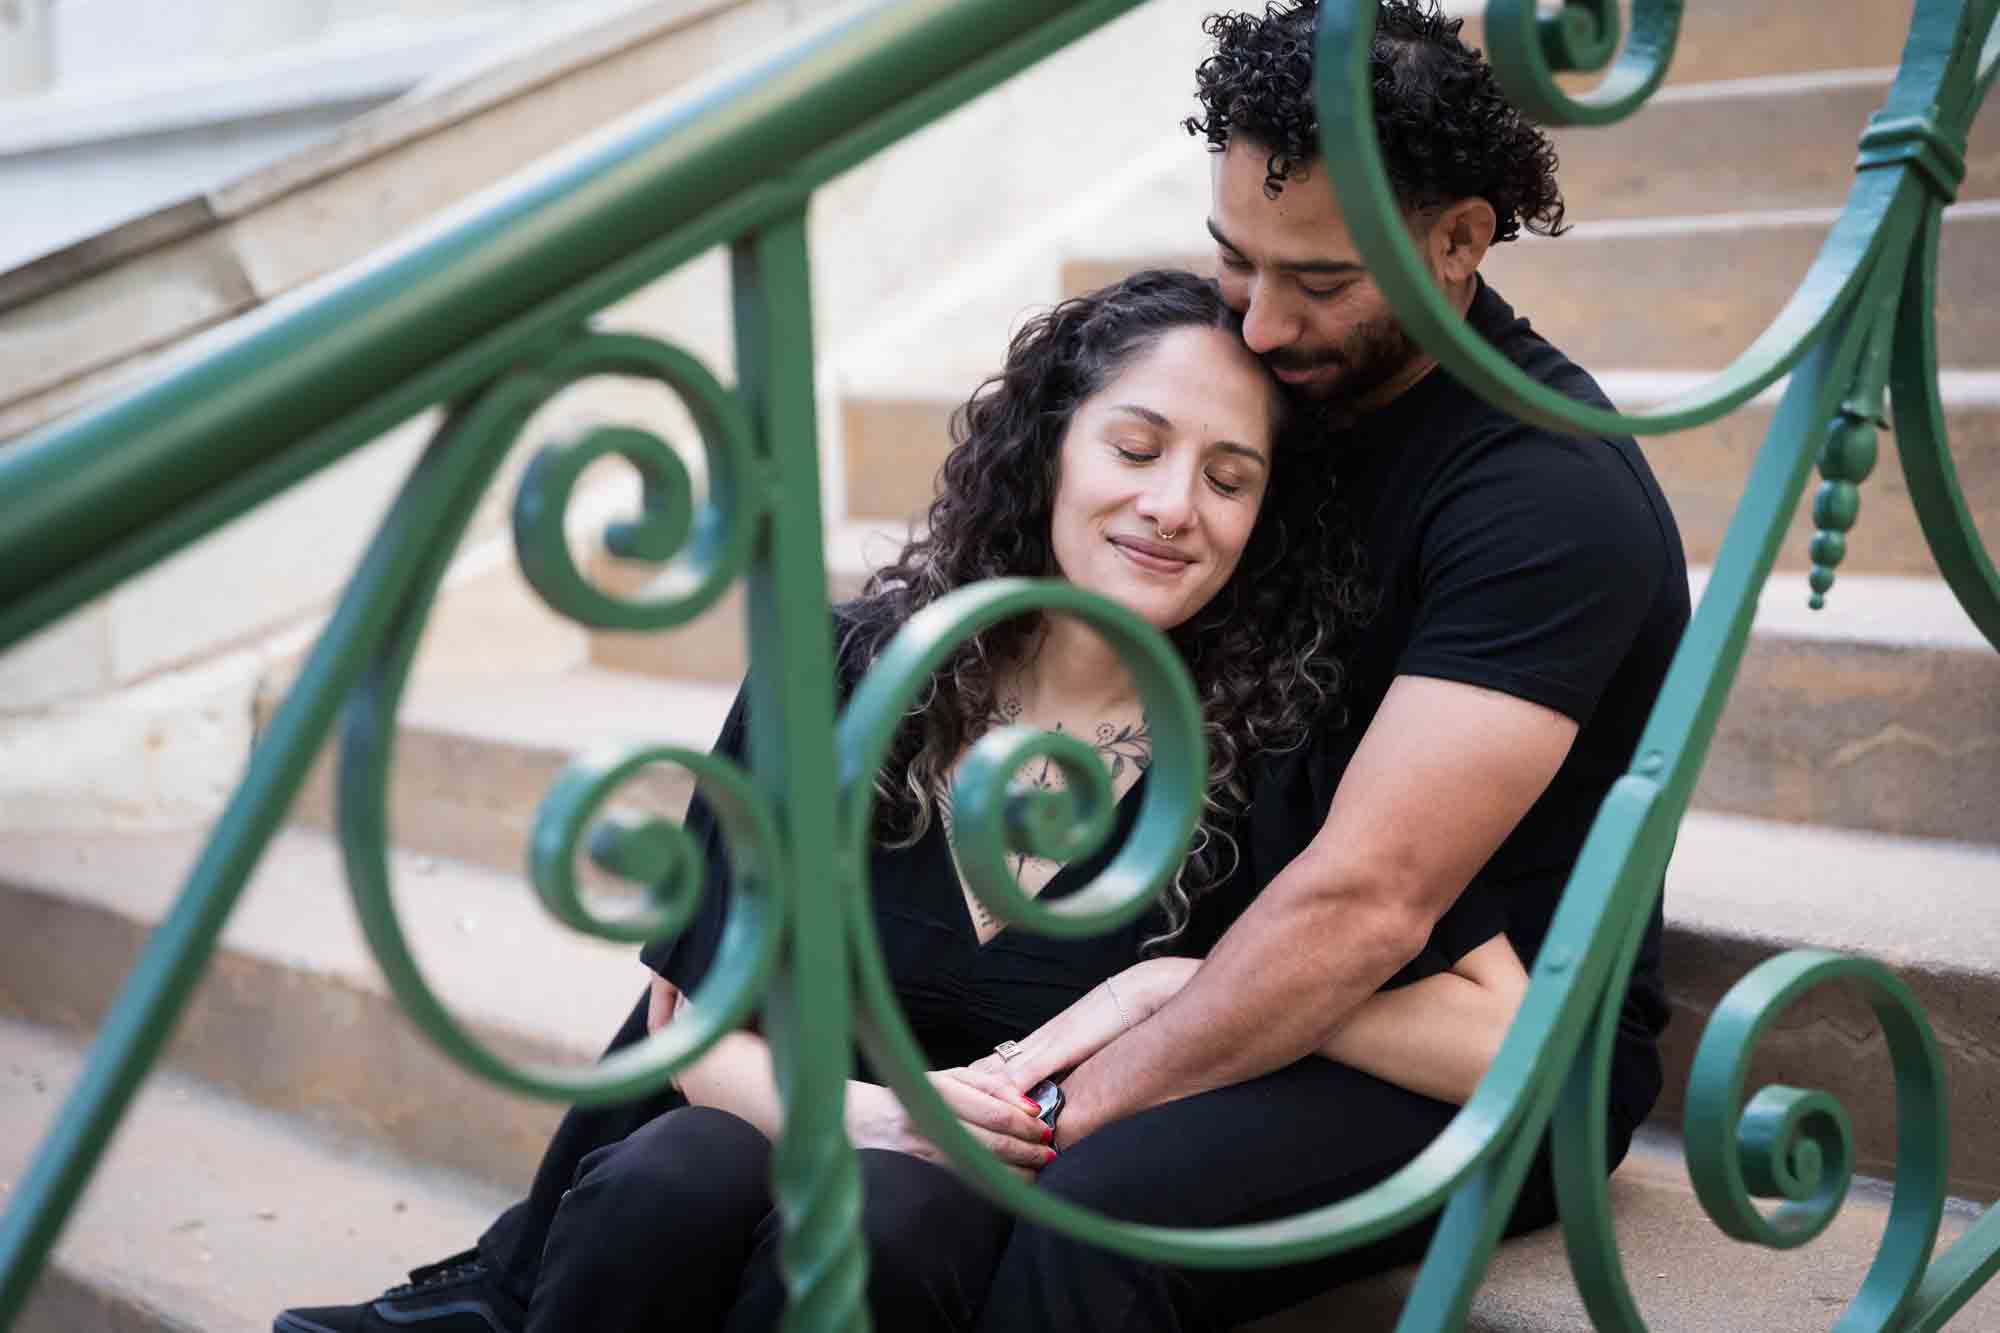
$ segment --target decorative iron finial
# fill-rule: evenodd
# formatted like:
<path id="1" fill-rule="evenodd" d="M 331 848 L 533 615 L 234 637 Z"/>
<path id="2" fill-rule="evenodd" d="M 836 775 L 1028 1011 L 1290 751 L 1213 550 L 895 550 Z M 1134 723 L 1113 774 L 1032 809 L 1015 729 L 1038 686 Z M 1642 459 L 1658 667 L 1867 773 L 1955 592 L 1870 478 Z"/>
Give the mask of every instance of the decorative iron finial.
<path id="1" fill-rule="evenodd" d="M 1832 422 L 1817 464 L 1824 480 L 1814 497 L 1813 516 L 1816 532 L 1809 547 L 1813 565 L 1809 580 L 1812 592 L 1809 604 L 1813 610 L 1823 609 L 1838 566 L 1846 555 L 1846 535 L 1857 519 L 1860 501 L 1858 486 L 1871 472 L 1878 458 L 1878 418 L 1856 412 L 1852 403 L 1843 406 Z"/>

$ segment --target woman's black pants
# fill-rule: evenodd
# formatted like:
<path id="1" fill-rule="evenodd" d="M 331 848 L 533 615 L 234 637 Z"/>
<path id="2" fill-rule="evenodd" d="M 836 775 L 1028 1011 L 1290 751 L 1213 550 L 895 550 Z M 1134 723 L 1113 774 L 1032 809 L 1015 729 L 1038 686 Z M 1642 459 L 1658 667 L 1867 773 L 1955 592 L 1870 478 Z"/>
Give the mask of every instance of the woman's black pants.
<path id="1" fill-rule="evenodd" d="M 784 1302 L 776 1255 L 780 1226 L 769 1195 L 769 1144 L 758 1131 L 724 1112 L 654 1107 L 580 1113 L 595 1125 L 564 1124 L 529 1201 L 508 1213 L 481 1244 L 530 1309 L 530 1330 L 724 1329 L 737 1333 L 775 1328 Z M 1295 1304 L 1341 1282 L 1421 1257 L 1433 1224 L 1428 1222 L 1346 1255 L 1281 1268 L 1227 1272 L 1172 1269 L 1132 1260 L 1014 1219 L 983 1200 L 946 1169 L 906 1155 L 863 1150 L 863 1229 L 870 1248 L 869 1296 L 877 1329 L 1043 1333 L 1224 1329 Z M 1099 1131 L 1042 1171 L 1038 1185 L 1111 1217 L 1158 1224 L 1211 1226 L 1283 1217 L 1351 1195 L 1387 1177 L 1435 1138 L 1455 1109 L 1315 1057 L 1255 1080 L 1155 1108 Z M 1531 1171 L 1509 1231 L 1545 1225 L 1555 1215 L 1546 1157 Z M 1613 1158 L 1622 1157 L 1630 1129 L 1613 1123 Z M 646 1119 L 612 1143 L 622 1117 Z"/>

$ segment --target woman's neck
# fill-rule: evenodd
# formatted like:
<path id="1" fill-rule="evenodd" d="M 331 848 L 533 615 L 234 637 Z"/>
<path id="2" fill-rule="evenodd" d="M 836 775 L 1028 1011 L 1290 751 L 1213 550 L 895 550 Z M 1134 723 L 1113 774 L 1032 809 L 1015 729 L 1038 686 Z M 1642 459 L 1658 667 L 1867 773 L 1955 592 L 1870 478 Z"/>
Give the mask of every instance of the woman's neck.
<path id="1" fill-rule="evenodd" d="M 1083 713 L 1106 717 L 1140 711 L 1138 694 L 1129 672 L 1113 648 L 1097 633 L 1071 617 L 1056 615 L 1045 617 L 1035 637 L 1030 655 L 1011 672 L 1013 689 L 1026 715 L 1043 716 Z"/>

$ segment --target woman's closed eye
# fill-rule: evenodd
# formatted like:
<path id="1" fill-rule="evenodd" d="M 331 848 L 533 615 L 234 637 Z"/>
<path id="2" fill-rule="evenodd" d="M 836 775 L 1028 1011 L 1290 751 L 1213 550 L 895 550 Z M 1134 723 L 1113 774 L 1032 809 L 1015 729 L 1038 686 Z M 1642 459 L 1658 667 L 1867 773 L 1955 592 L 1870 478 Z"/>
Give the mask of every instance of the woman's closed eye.
<path id="1" fill-rule="evenodd" d="M 1132 463 L 1149 463 L 1159 458 L 1159 450 L 1152 445 L 1133 442 L 1112 441 L 1109 446 L 1124 461 Z"/>

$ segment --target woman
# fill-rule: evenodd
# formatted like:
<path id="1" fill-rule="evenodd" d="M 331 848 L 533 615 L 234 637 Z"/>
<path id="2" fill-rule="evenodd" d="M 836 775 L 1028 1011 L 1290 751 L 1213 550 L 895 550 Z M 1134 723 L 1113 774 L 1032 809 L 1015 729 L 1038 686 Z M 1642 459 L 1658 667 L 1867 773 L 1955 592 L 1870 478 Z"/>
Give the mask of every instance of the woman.
<path id="1" fill-rule="evenodd" d="M 1120 603 L 1172 637 L 1201 695 L 1212 759 L 1206 806 L 1189 861 L 1156 910 L 1123 930 L 1081 941 L 1011 933 L 964 890 L 953 859 L 945 796 L 952 771 L 980 733 L 1000 721 L 1092 738 L 1109 771 L 1123 835 L 1151 754 L 1145 720 L 1124 667 L 1091 632 L 1062 618 L 1023 618 L 978 635 L 936 673 L 884 767 L 871 875 L 877 926 L 904 1011 L 936 1069 L 932 1082 L 978 1140 L 1027 1177 L 1054 1159 L 1050 1133 L 993 1062 L 1011 1056 L 1053 1073 L 1075 1063 L 1170 996 L 1249 898 L 1229 825 L 1245 806 L 1253 757 L 1298 743 L 1338 689 L 1332 646 L 1355 601 L 1344 579 L 1283 555 L 1300 528 L 1318 521 L 1311 486 L 1287 481 L 1295 461 L 1278 447 L 1284 402 L 1211 284 L 1188 274 L 1148 272 L 1053 309 L 1014 338 L 1006 367 L 962 409 L 927 530 L 838 617 L 843 688 L 850 688 L 911 614 L 958 586 L 1000 575 L 1058 575 Z M 785 1305 L 768 1171 L 783 1112 L 763 1037 L 744 1031 L 727 1036 L 677 1080 L 689 1103 L 585 1159 L 551 1226 L 529 1315 L 529 1329 L 771 1329 Z M 885 1329 L 964 1328 L 971 1321 L 1010 1221 L 948 1171 L 891 1094 L 860 1072 L 846 1087 L 845 1125 L 859 1152 L 875 1319 Z M 1324 1053 L 1432 1095 L 1463 1099 L 1489 1059 L 1526 981 L 1497 924 L 1446 918 L 1429 953 L 1345 1026 Z M 675 943 L 645 955 L 655 972 L 651 1026 L 667 1021 L 715 956 L 727 886 L 712 885 L 701 916 Z M 1059 896 L 1088 881 L 1106 854 L 1070 867 L 1019 857 L 1015 870 L 1028 893 Z M 740 699 L 717 750 L 741 754 L 744 724 Z M 713 845 L 714 825 L 697 807 L 689 824 Z"/>

